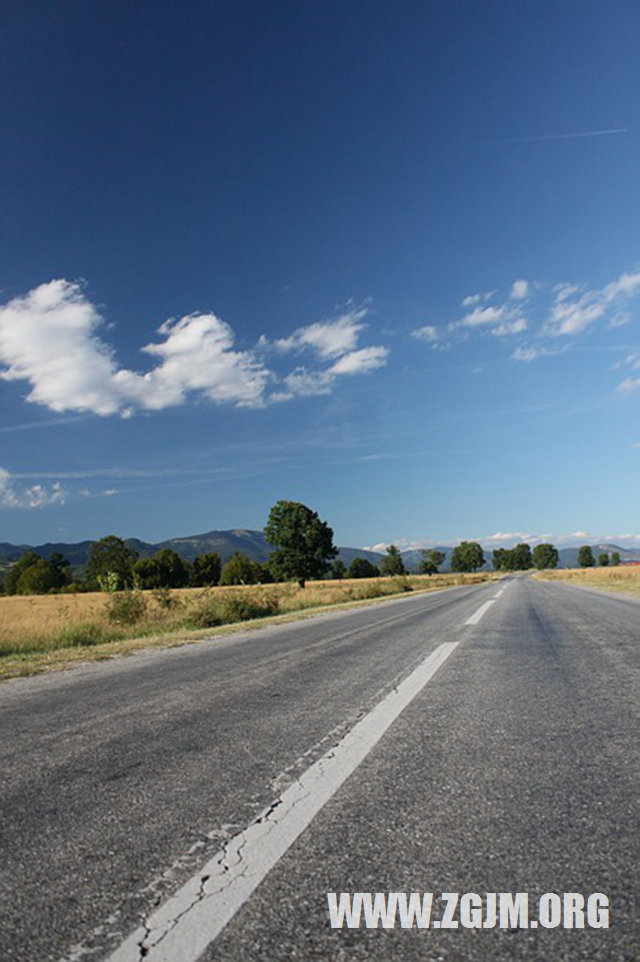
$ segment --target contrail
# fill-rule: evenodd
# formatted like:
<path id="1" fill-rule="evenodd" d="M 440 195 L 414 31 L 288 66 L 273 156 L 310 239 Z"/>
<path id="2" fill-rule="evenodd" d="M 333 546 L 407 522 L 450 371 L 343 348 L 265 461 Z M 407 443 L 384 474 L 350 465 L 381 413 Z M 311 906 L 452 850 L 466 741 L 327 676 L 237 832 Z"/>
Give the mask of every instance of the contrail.
<path id="1" fill-rule="evenodd" d="M 614 128 L 591 131 L 583 131 L 544 135 L 533 136 L 507 140 L 502 142 L 509 143 L 521 143 L 583 138 L 623 134 L 628 132 L 628 128 Z"/>

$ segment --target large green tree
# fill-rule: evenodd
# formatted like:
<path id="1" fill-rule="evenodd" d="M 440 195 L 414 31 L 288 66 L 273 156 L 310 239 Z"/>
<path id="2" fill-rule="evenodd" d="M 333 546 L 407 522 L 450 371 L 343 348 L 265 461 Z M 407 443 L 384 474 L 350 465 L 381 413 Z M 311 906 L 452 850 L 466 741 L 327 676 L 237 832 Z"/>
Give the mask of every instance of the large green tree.
<path id="1" fill-rule="evenodd" d="M 478 542 L 463 541 L 454 548 L 451 557 L 451 570 L 455 572 L 467 572 L 476 571 L 484 565 L 485 561 L 483 550 Z"/>
<path id="2" fill-rule="evenodd" d="M 391 544 L 387 548 L 387 554 L 381 559 L 380 566 L 380 572 L 382 576 L 406 575 L 406 569 L 400 552 L 396 545 Z"/>
<path id="3" fill-rule="evenodd" d="M 421 551 L 422 557 L 418 567 L 418 572 L 422 574 L 436 574 L 440 565 L 444 562 L 446 556 L 445 553 L 432 549 L 424 549 Z"/>
<path id="4" fill-rule="evenodd" d="M 36 552 L 25 552 L 10 568 L 5 578 L 4 585 L 4 590 L 7 595 L 11 595 L 16 594 L 18 582 L 23 572 L 28 568 L 43 560 Z"/>
<path id="5" fill-rule="evenodd" d="M 619 552 L 615 551 L 611 555 L 611 565 L 616 566 L 620 565 L 621 561 L 621 557 Z"/>
<path id="6" fill-rule="evenodd" d="M 276 549 L 269 558 L 268 565 L 276 578 L 286 580 L 295 579 L 302 589 L 307 579 L 322 577 L 325 573 L 329 563 L 337 554 L 337 549 L 333 543 L 333 531 L 316 513 L 302 503 L 280 500 L 271 509 L 264 531 L 266 541 Z"/>
<path id="7" fill-rule="evenodd" d="M 89 551 L 85 575 L 87 585 L 91 588 L 96 589 L 100 588 L 100 579 L 113 575 L 115 579 L 115 589 L 132 588 L 133 582 L 133 566 L 138 557 L 137 552 L 127 546 L 121 538 L 113 535 L 109 535 L 91 544 Z"/>
<path id="8" fill-rule="evenodd" d="M 581 567 L 593 567 L 595 564 L 595 559 L 591 547 L 588 545 L 584 545 L 579 548 L 578 555 L 578 565 Z"/>
<path id="9" fill-rule="evenodd" d="M 553 544 L 547 543 L 540 543 L 534 547 L 532 555 L 533 564 L 538 570 L 553 569 L 557 567 L 559 562 L 559 556 L 557 548 Z"/>
<path id="10" fill-rule="evenodd" d="M 526 543 L 519 543 L 511 551 L 513 570 L 517 571 L 521 571 L 529 569 L 533 566 L 532 553 L 530 545 Z"/>
<path id="11" fill-rule="evenodd" d="M 41 594 L 57 590 L 70 583 L 69 562 L 59 553 L 52 554 L 50 559 L 46 559 L 33 552 L 26 552 L 21 557 L 10 569 L 5 580 L 4 590 L 8 594 Z"/>

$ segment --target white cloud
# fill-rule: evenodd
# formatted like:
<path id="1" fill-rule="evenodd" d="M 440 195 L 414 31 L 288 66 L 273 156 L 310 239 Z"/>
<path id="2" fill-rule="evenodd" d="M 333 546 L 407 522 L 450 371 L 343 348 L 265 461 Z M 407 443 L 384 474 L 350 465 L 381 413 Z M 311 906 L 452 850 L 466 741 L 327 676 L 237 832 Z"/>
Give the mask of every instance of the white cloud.
<path id="1" fill-rule="evenodd" d="M 565 352 L 564 348 L 554 350 L 542 347 L 540 348 L 521 346 L 512 353 L 511 358 L 513 360 L 525 362 L 531 362 L 541 357 L 554 356 Z"/>
<path id="2" fill-rule="evenodd" d="M 64 504 L 69 493 L 57 482 L 49 486 L 37 484 L 20 489 L 16 487 L 15 482 L 10 473 L 5 468 L 0 468 L 0 507 L 11 508 L 38 508 L 50 505 Z"/>
<path id="3" fill-rule="evenodd" d="M 332 321 L 315 323 L 272 345 L 263 336 L 254 350 L 236 350 L 233 328 L 211 313 L 193 313 L 164 322 L 157 330 L 158 340 L 143 346 L 142 351 L 156 363 L 145 374 L 119 366 L 111 348 L 98 335 L 104 320 L 78 284 L 61 279 L 48 282 L 0 307 L 0 378 L 11 381 L 27 381 L 30 387 L 26 399 L 57 412 L 71 411 L 128 417 L 136 410 L 160 410 L 184 404 L 193 395 L 218 403 L 253 408 L 295 396 L 328 393 L 336 375 L 365 373 L 383 365 L 388 352 L 384 347 L 356 348 L 367 308 L 353 308 Z M 320 361 L 335 361 L 333 368 L 313 372 L 298 368 L 279 377 L 265 365 L 259 352 L 273 346 L 282 353 L 310 349 Z M 268 386 L 275 388 L 268 396 Z"/>
<path id="4" fill-rule="evenodd" d="M 552 336 L 577 335 L 604 316 L 613 305 L 621 300 L 630 298 L 640 291 L 640 271 L 631 274 L 624 273 L 601 289 L 588 291 L 577 296 L 579 289 L 571 285 L 559 285 L 554 288 L 556 296 L 550 315 L 542 332 Z"/>
<path id="5" fill-rule="evenodd" d="M 433 325 L 426 325 L 412 331 L 411 335 L 416 338 L 431 343 L 438 341 L 439 335 L 437 327 Z"/>
<path id="6" fill-rule="evenodd" d="M 328 372 L 333 375 L 350 375 L 364 373 L 368 373 L 384 365 L 388 355 L 388 351 L 385 347 L 376 346 L 365 348 L 351 352 L 345 355 L 335 362 Z"/>
<path id="7" fill-rule="evenodd" d="M 366 307 L 351 310 L 334 320 L 317 322 L 308 326 L 299 328 L 290 337 L 274 341 L 274 346 L 279 350 L 284 352 L 305 350 L 309 348 L 315 351 L 321 359 L 325 360 L 335 358 L 355 349 L 360 331 L 365 327 L 361 320 L 369 313 Z M 267 341 L 263 336 L 261 343 L 266 345 Z"/>
<path id="8" fill-rule="evenodd" d="M 289 401 L 296 397 L 306 397 L 326 395 L 331 393 L 333 378 L 325 371 L 309 371 L 304 368 L 298 368 L 283 378 L 284 384 L 284 389 L 273 392 L 270 396 L 270 402 L 278 402 Z"/>
<path id="9" fill-rule="evenodd" d="M 522 300 L 527 296 L 529 289 L 528 281 L 521 279 L 514 281 L 509 297 L 513 300 Z"/>
<path id="10" fill-rule="evenodd" d="M 608 324 L 608 328 L 613 329 L 624 326 L 631 321 L 631 314 L 622 312 L 614 315 L 610 320 Z"/>
<path id="11" fill-rule="evenodd" d="M 486 292 L 478 293 L 466 296 L 461 302 L 461 306 L 466 308 L 473 307 L 478 304 L 486 301 L 492 298 L 496 294 L 496 290 L 492 290 Z"/>
<path id="12" fill-rule="evenodd" d="M 527 327 L 527 321 L 523 318 L 518 318 L 511 321 L 506 321 L 492 328 L 491 333 L 497 336 L 507 336 L 523 332 Z"/>
<path id="13" fill-rule="evenodd" d="M 318 371 L 310 371 L 303 367 L 298 368 L 284 378 L 284 389 L 273 392 L 269 398 L 269 402 L 282 402 L 291 400 L 296 397 L 329 395 L 333 388 L 335 379 L 340 376 L 369 373 L 385 364 L 389 352 L 386 348 L 377 346 L 360 349 L 346 354 L 337 360 L 330 368 Z"/>
<path id="14" fill-rule="evenodd" d="M 458 322 L 460 326 L 467 327 L 474 327 L 494 324 L 502 319 L 505 314 L 504 306 L 496 307 L 489 306 L 483 308 L 477 307 L 471 312 L 464 316 L 460 322 Z"/>
<path id="15" fill-rule="evenodd" d="M 624 394 L 630 394 L 640 389 L 640 378 L 627 377 L 623 381 L 619 383 L 616 390 Z"/>
<path id="16" fill-rule="evenodd" d="M 532 534 L 521 532 L 510 532 L 506 533 L 502 532 L 496 532 L 496 533 L 482 540 L 486 543 L 512 541 L 528 542 L 532 538 Z"/>

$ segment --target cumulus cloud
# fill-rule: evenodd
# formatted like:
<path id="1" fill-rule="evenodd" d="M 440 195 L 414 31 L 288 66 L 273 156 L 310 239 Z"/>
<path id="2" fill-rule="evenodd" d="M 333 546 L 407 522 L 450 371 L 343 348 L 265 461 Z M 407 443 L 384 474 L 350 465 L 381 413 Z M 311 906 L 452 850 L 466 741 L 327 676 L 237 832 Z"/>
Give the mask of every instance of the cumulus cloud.
<path id="1" fill-rule="evenodd" d="M 8 470 L 0 467 L 0 507 L 11 508 L 40 508 L 45 506 L 65 503 L 68 493 L 59 482 L 49 485 L 36 484 L 27 487 L 19 488 Z"/>
<path id="2" fill-rule="evenodd" d="M 601 288 L 581 293 L 574 285 L 559 285 L 555 289 L 556 296 L 549 315 L 542 332 L 552 336 L 568 336 L 577 335 L 603 317 L 614 305 L 618 305 L 640 292 L 640 271 L 633 273 L 623 273 L 615 280 Z M 618 312 L 618 317 L 623 316 Z"/>
<path id="3" fill-rule="evenodd" d="M 510 298 L 514 300 L 522 300 L 528 295 L 529 285 L 526 280 L 520 279 L 513 283 L 510 293 Z"/>
<path id="4" fill-rule="evenodd" d="M 532 538 L 531 534 L 523 532 L 497 532 L 492 535 L 482 540 L 487 543 L 500 542 L 527 542 Z"/>
<path id="5" fill-rule="evenodd" d="M 438 341 L 439 335 L 437 327 L 433 325 L 426 325 L 411 331 L 412 336 L 420 340 L 423 340 L 429 343 L 434 343 Z"/>
<path id="6" fill-rule="evenodd" d="M 380 347 L 356 349 L 367 308 L 353 308 L 332 321 L 324 321 L 297 329 L 291 336 L 271 344 L 263 337 L 253 350 L 236 350 L 233 328 L 212 313 L 193 313 L 166 321 L 157 329 L 157 339 L 141 348 L 154 364 L 145 374 L 120 366 L 111 347 L 99 336 L 104 321 L 79 284 L 59 279 L 44 284 L 0 307 L 0 377 L 9 381 L 25 381 L 30 385 L 26 399 L 57 412 L 88 412 L 104 416 L 116 414 L 127 417 L 137 410 L 157 411 L 184 404 L 191 397 L 201 397 L 218 404 L 257 408 L 273 400 L 328 392 L 337 374 L 367 373 L 385 362 L 387 350 Z M 279 377 L 265 365 L 264 354 L 271 347 L 281 354 L 309 350 L 319 362 L 333 362 L 333 368 L 318 371 L 298 369 Z"/>
<path id="7" fill-rule="evenodd" d="M 618 384 L 616 389 L 619 393 L 626 394 L 633 393 L 640 388 L 640 377 L 634 376 L 628 376 Z M 640 369 L 640 354 L 633 352 L 626 356 L 624 360 L 615 364 L 612 369 L 614 370 L 626 367 L 630 367 L 633 371 Z"/>
<path id="8" fill-rule="evenodd" d="M 539 348 L 527 346 L 520 346 L 512 354 L 510 359 L 523 362 L 531 362 L 541 357 L 553 356 L 565 352 L 564 348 L 556 350 L 549 349 L 544 347 Z"/>
<path id="9" fill-rule="evenodd" d="M 323 360 L 332 359 L 355 349 L 359 334 L 366 325 L 361 322 L 368 312 L 365 306 L 348 311 L 334 320 L 317 322 L 297 329 L 290 337 L 276 340 L 273 344 L 276 349 L 282 352 L 312 350 Z M 267 341 L 263 336 L 261 343 L 266 345 Z"/>
<path id="10" fill-rule="evenodd" d="M 461 302 L 461 306 L 466 308 L 473 307 L 478 304 L 486 301 L 492 298 L 498 291 L 494 290 L 465 296 Z"/>
<path id="11" fill-rule="evenodd" d="M 627 377 L 617 385 L 617 391 L 624 394 L 630 394 L 640 389 L 640 378 Z"/>
<path id="12" fill-rule="evenodd" d="M 368 373 L 384 365 L 388 355 L 388 351 L 385 347 L 376 346 L 360 349 L 346 354 L 333 364 L 329 373 L 333 375 L 348 375 Z"/>
<path id="13" fill-rule="evenodd" d="M 477 307 L 472 311 L 463 317 L 458 323 L 461 327 L 476 327 L 494 324 L 502 320 L 505 315 L 505 310 L 503 306 L 498 307 L 489 306 L 485 307 Z"/>
<path id="14" fill-rule="evenodd" d="M 369 373 L 386 364 L 388 349 L 379 346 L 360 349 L 341 356 L 330 368 L 318 371 L 311 371 L 303 367 L 298 368 L 284 378 L 284 389 L 273 392 L 270 396 L 271 402 L 284 402 L 296 397 L 325 395 L 331 393 L 336 378 L 345 375 L 357 375 Z"/>
<path id="15" fill-rule="evenodd" d="M 523 318 L 518 318 L 513 320 L 504 322 L 497 325 L 491 329 L 491 333 L 497 336 L 507 336 L 523 332 L 527 327 L 527 321 Z"/>

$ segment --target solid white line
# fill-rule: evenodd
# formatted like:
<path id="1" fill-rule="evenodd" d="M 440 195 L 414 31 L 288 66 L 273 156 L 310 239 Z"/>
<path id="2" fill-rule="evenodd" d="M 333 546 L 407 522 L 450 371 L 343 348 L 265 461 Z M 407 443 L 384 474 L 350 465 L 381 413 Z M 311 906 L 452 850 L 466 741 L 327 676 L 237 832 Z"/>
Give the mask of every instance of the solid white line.
<path id="1" fill-rule="evenodd" d="M 173 896 L 162 905 L 108 957 L 107 962 L 140 962 L 142 948 L 145 962 L 195 962 L 218 935 L 269 872 L 327 802 L 360 764 L 403 710 L 417 695 L 456 648 L 457 642 L 443 643 L 393 690 L 332 749 L 316 762 L 272 805 L 236 836 Z"/>
<path id="2" fill-rule="evenodd" d="M 478 623 L 490 606 L 494 604 L 496 600 L 492 599 L 480 606 L 480 608 L 463 624 L 468 625 L 474 625 Z"/>

